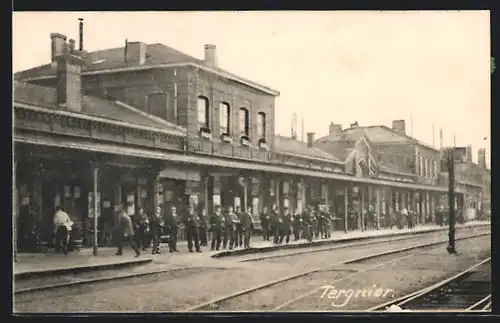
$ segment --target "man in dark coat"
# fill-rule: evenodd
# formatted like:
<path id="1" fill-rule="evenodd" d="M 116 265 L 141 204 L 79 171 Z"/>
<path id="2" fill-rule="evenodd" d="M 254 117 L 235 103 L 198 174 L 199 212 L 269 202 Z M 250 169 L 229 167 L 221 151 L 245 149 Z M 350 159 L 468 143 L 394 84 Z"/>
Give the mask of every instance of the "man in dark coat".
<path id="1" fill-rule="evenodd" d="M 236 206 L 235 215 L 236 213 L 237 219 L 235 230 L 235 246 L 243 247 L 243 242 L 244 236 L 242 224 L 243 220 L 246 216 L 244 211 L 242 210 L 240 206 Z"/>
<path id="2" fill-rule="evenodd" d="M 274 238 L 272 243 L 277 244 L 279 243 L 280 235 L 280 231 L 282 220 L 282 218 L 278 207 L 275 204 L 271 213 L 271 221 L 273 229 L 273 234 Z"/>
<path id="3" fill-rule="evenodd" d="M 200 211 L 199 217 L 200 219 L 200 245 L 203 246 L 208 246 L 208 234 L 209 222 L 208 215 L 206 210 L 203 206 Z"/>
<path id="4" fill-rule="evenodd" d="M 184 216 L 184 221 L 186 233 L 186 237 L 188 245 L 189 252 L 193 252 L 193 241 L 196 251 L 197 252 L 201 252 L 200 248 L 199 239 L 199 233 L 200 221 L 198 216 L 195 211 L 195 207 L 192 205 L 190 205 L 187 212 Z"/>
<path id="5" fill-rule="evenodd" d="M 170 212 L 166 215 L 165 224 L 165 228 L 170 237 L 169 240 L 169 250 L 171 253 L 174 252 L 178 252 L 177 246 L 177 242 L 178 228 L 180 221 L 179 215 L 177 213 L 177 209 L 174 205 L 170 208 Z"/>
<path id="6" fill-rule="evenodd" d="M 262 230 L 263 238 L 264 241 L 269 241 L 270 233 L 270 217 L 268 213 L 268 210 L 266 206 L 264 206 L 262 211 L 260 214 L 260 218 Z"/>
<path id="7" fill-rule="evenodd" d="M 132 248 L 136 252 L 136 257 L 140 256 L 140 252 L 139 249 L 135 243 L 134 238 L 134 231 L 132 221 L 130 217 L 126 212 L 126 211 L 130 205 L 126 206 L 122 205 L 121 211 L 119 211 L 117 225 L 117 230 L 119 241 L 118 245 L 118 249 L 116 255 L 123 255 L 123 246 L 124 240 L 127 240 Z"/>
<path id="8" fill-rule="evenodd" d="M 309 206 L 302 212 L 303 234 L 304 238 L 311 242 L 313 240 L 312 223 L 312 211 L 310 206 Z"/>
<path id="9" fill-rule="evenodd" d="M 293 217 L 293 223 L 292 223 L 294 239 L 296 241 L 300 239 L 300 236 L 303 219 L 302 218 L 302 214 L 296 211 Z"/>
<path id="10" fill-rule="evenodd" d="M 243 233 L 244 243 L 244 248 L 250 248 L 250 240 L 252 233 L 254 225 L 253 224 L 252 213 L 251 215 L 252 210 L 251 207 L 247 207 L 241 218 L 241 225 Z"/>
<path id="11" fill-rule="evenodd" d="M 223 246 L 225 250 L 228 246 L 228 241 L 229 243 L 229 250 L 232 250 L 235 245 L 235 238 L 236 224 L 238 221 L 236 214 L 233 211 L 233 207 L 229 206 L 227 211 L 224 217 L 224 233 Z"/>
<path id="12" fill-rule="evenodd" d="M 225 220 L 223 214 L 222 216 L 221 207 L 219 206 L 215 206 L 215 211 L 210 220 L 210 227 L 209 229 L 212 233 L 212 237 L 211 248 L 212 252 L 214 249 L 218 251 L 220 247 L 221 241 L 221 237 L 223 233 L 224 222 Z"/>
<path id="13" fill-rule="evenodd" d="M 441 204 L 436 211 L 435 213 L 436 221 L 439 226 L 443 226 L 444 224 L 444 208 Z"/>
<path id="14" fill-rule="evenodd" d="M 151 226 L 152 244 L 152 254 L 160 254 L 159 246 L 160 238 L 161 237 L 164 224 L 164 216 L 162 208 L 159 206 L 155 209 L 155 213 L 151 216 L 150 221 Z"/>
<path id="15" fill-rule="evenodd" d="M 288 207 L 284 207 L 284 209 L 282 217 L 282 221 L 280 227 L 280 236 L 279 243 L 281 244 L 283 241 L 286 236 L 286 238 L 285 242 L 288 244 L 290 239 L 291 228 L 292 218 Z"/>
<path id="16" fill-rule="evenodd" d="M 310 214 L 312 226 L 312 230 L 314 238 L 315 239 L 317 239 L 319 236 L 319 217 L 318 213 L 314 207 L 312 207 L 311 210 Z"/>
<path id="17" fill-rule="evenodd" d="M 326 238 L 326 215 L 324 211 L 318 207 L 317 213 L 318 223 L 318 236 L 322 239 Z"/>

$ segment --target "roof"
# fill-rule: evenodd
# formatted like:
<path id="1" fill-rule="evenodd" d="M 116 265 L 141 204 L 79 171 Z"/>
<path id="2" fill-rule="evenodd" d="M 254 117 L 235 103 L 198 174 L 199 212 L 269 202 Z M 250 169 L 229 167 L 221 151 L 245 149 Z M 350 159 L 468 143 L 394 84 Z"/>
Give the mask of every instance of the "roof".
<path id="1" fill-rule="evenodd" d="M 307 158 L 310 157 L 315 157 L 321 159 L 339 163 L 343 162 L 334 156 L 323 150 L 317 147 L 308 147 L 306 143 L 292 138 L 279 135 L 275 135 L 275 141 L 274 146 L 275 150 L 281 152 L 289 154 L 296 155 Z"/>
<path id="2" fill-rule="evenodd" d="M 411 175 L 416 175 L 405 168 L 385 161 L 377 161 L 377 163 L 382 171 L 392 172 L 397 173 Z"/>
<path id="3" fill-rule="evenodd" d="M 372 142 L 377 144 L 384 143 L 403 143 L 407 142 L 412 143 L 417 143 L 420 145 L 433 149 L 437 151 L 436 149 L 412 137 L 405 134 L 400 133 L 386 126 L 382 125 L 374 125 L 372 126 L 360 127 L 360 126 L 348 128 L 337 134 L 328 135 L 317 139 L 317 141 L 326 142 L 338 141 L 342 141 L 347 139 L 354 140 L 361 137 L 363 133 L 366 133 L 367 138 Z"/>
<path id="4" fill-rule="evenodd" d="M 211 67 L 206 65 L 204 61 L 179 51 L 163 44 L 156 43 L 146 45 L 146 59 L 143 64 L 133 61 L 125 61 L 124 57 L 125 47 L 121 47 L 108 49 L 85 53 L 81 54 L 85 61 L 85 65 L 82 71 L 83 74 L 88 73 L 118 69 L 133 68 L 152 68 L 168 64 L 192 63 L 207 70 L 222 74 L 227 77 L 245 83 L 250 86 L 270 93 L 274 95 L 279 95 L 279 92 L 268 87 L 251 81 L 238 76 L 218 67 Z M 46 64 L 33 68 L 15 73 L 14 78 L 18 80 L 43 77 L 51 77 L 56 75 L 56 64 Z"/>
<path id="5" fill-rule="evenodd" d="M 149 127 L 163 131 L 167 131 L 175 135 L 184 136 L 186 132 L 181 127 L 148 115 L 132 107 L 112 101 L 97 97 L 85 95 L 82 99 L 83 102 L 82 111 L 74 113 L 102 118 L 137 125 Z M 14 101 L 16 102 L 54 110 L 62 110 L 57 104 L 56 89 L 17 81 L 14 84 Z"/>
<path id="6" fill-rule="evenodd" d="M 346 160 L 349 155 L 350 155 L 354 148 L 354 144 L 353 144 L 349 142 L 325 142 L 327 143 L 320 142 L 316 142 L 315 145 L 320 149 L 334 156 L 338 159 L 344 161 Z"/>

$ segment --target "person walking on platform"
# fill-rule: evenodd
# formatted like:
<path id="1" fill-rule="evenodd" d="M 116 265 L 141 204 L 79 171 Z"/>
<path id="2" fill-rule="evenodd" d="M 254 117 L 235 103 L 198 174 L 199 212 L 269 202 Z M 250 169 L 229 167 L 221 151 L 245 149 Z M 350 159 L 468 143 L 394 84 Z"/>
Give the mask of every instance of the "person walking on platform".
<path id="1" fill-rule="evenodd" d="M 196 251 L 197 252 L 201 252 L 200 248 L 199 237 L 199 233 L 200 221 L 198 216 L 195 211 L 195 207 L 192 205 L 190 205 L 187 212 L 184 217 L 183 221 L 185 226 L 187 243 L 189 252 L 193 253 L 193 241 Z"/>
<path id="2" fill-rule="evenodd" d="M 229 244 L 229 250 L 232 250 L 235 245 L 235 233 L 236 229 L 237 217 L 235 213 L 233 211 L 233 207 L 229 206 L 224 218 L 224 233 L 223 246 L 225 250 L 228 246 L 228 242 Z"/>
<path id="3" fill-rule="evenodd" d="M 261 222 L 262 232 L 264 242 L 265 241 L 269 241 L 270 231 L 270 215 L 269 217 L 267 206 L 264 206 L 262 212 L 261 212 L 259 217 Z"/>
<path id="4" fill-rule="evenodd" d="M 220 248 L 221 243 L 221 239 L 223 232 L 224 222 L 225 220 L 223 214 L 222 216 L 221 207 L 219 206 L 215 206 L 215 211 L 213 215 L 211 216 L 210 221 L 210 225 L 209 229 L 212 233 L 211 250 L 214 251 L 214 250 L 218 251 Z"/>
<path id="5" fill-rule="evenodd" d="M 300 238 L 301 231 L 302 225 L 302 214 L 298 212 L 295 212 L 294 216 L 293 214 L 293 220 L 292 225 L 293 231 L 294 241 L 298 241 Z"/>
<path id="6" fill-rule="evenodd" d="M 286 236 L 285 242 L 288 244 L 290 239 L 291 228 L 292 218 L 288 207 L 285 206 L 283 211 L 282 220 L 280 228 L 280 236 L 279 243 L 280 245 L 283 241 Z"/>
<path id="7" fill-rule="evenodd" d="M 200 219 L 200 245 L 203 246 L 208 246 L 208 227 L 209 227 L 208 223 L 209 221 L 206 209 L 203 206 L 200 211 L 199 217 Z"/>
<path id="8" fill-rule="evenodd" d="M 140 251 L 135 243 L 134 238 L 134 230 L 131 218 L 126 211 L 131 205 L 130 203 L 126 208 L 124 204 L 119 212 L 117 224 L 117 235 L 119 239 L 118 244 L 118 249 L 116 255 L 123 255 L 123 246 L 124 240 L 127 240 L 130 245 L 135 252 L 136 253 L 136 257 L 140 256 Z"/>
<path id="9" fill-rule="evenodd" d="M 236 246 L 242 247 L 243 245 L 243 240 L 244 236 L 242 224 L 243 220 L 246 216 L 244 211 L 242 210 L 240 206 L 236 206 L 236 208 L 235 213 L 237 217 L 237 221 L 235 225 L 235 246 L 238 247 Z"/>
<path id="10" fill-rule="evenodd" d="M 252 214 L 251 216 L 252 209 L 251 207 L 247 207 L 240 220 L 241 220 L 241 225 L 243 234 L 244 242 L 244 248 L 250 248 L 250 241 L 253 229 L 253 223 Z"/>
<path id="11" fill-rule="evenodd" d="M 166 230 L 169 236 L 169 252 L 180 252 L 177 248 L 177 244 L 178 228 L 180 223 L 180 219 L 178 214 L 177 213 L 177 209 L 174 205 L 170 209 L 170 211 L 166 217 L 165 226 L 166 224 Z"/>
<path id="12" fill-rule="evenodd" d="M 151 225 L 152 245 L 152 254 L 160 254 L 159 244 L 163 229 L 164 223 L 164 217 L 162 209 L 159 205 L 157 208 L 156 206 L 155 212 L 152 216 L 150 220 Z"/>

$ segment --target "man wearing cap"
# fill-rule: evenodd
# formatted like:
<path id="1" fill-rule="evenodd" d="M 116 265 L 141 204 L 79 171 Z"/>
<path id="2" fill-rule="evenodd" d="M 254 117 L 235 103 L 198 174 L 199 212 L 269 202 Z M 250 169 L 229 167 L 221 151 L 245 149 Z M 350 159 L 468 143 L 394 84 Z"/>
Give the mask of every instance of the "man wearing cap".
<path id="1" fill-rule="evenodd" d="M 286 240 L 285 241 L 288 245 L 290 238 L 291 228 L 291 224 L 292 220 L 290 212 L 288 206 L 285 206 L 284 209 L 283 215 L 281 219 L 282 221 L 280 227 L 280 235 L 279 244 L 281 244 L 286 236 Z"/>
<path id="2" fill-rule="evenodd" d="M 212 237 L 211 248 L 212 251 L 216 250 L 218 251 L 220 247 L 221 243 L 221 238 L 223 233 L 224 221 L 225 220 L 223 214 L 222 216 L 221 207 L 217 205 L 216 207 L 215 205 L 215 211 L 213 215 L 211 216 L 210 221 L 210 225 L 209 229 L 212 233 Z"/>

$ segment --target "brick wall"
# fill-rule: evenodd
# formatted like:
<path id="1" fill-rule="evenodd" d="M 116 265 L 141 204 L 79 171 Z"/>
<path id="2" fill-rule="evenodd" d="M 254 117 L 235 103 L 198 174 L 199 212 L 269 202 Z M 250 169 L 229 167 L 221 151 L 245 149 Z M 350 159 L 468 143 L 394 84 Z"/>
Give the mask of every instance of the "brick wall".
<path id="1" fill-rule="evenodd" d="M 377 161 L 381 160 L 395 165 L 401 167 L 407 171 L 411 173 L 415 172 L 414 162 L 415 154 L 415 145 L 411 143 L 405 143 L 401 144 L 397 143 L 393 143 L 389 144 L 373 144 L 372 149 L 372 155 Z"/>

